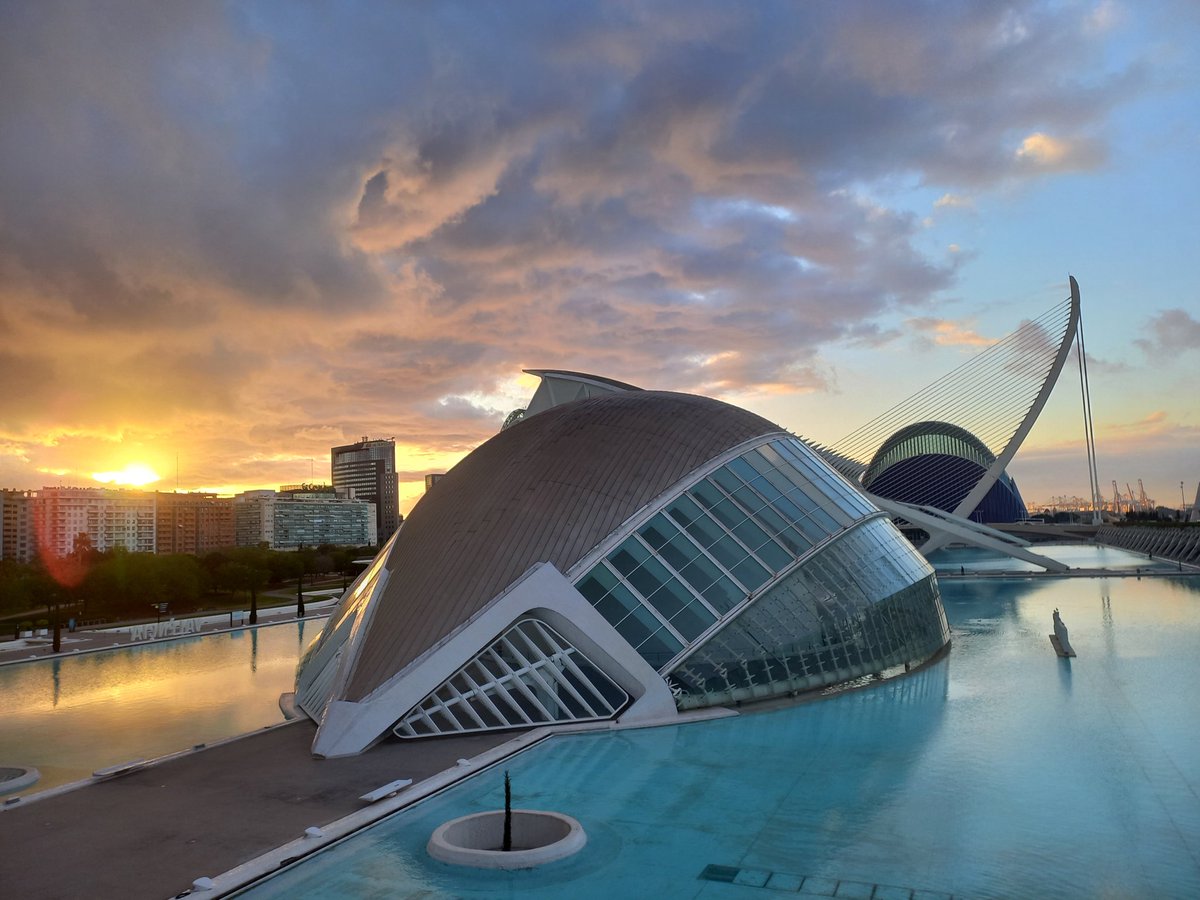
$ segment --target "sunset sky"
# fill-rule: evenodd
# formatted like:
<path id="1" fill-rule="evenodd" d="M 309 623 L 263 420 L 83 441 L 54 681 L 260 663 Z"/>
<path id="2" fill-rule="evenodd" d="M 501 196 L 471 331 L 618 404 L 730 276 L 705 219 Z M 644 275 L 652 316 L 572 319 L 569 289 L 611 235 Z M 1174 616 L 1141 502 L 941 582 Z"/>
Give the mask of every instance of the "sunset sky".
<path id="1" fill-rule="evenodd" d="M 405 512 L 428 471 L 444 471 L 524 404 L 536 382 L 522 368 L 574 368 L 654 388 L 704 393 L 745 406 L 804 436 L 830 443 L 1067 296 L 1068 272 L 1081 283 L 1101 484 L 1137 482 L 1165 506 L 1194 497 L 1200 473 L 1200 3 L 1174 2 L 851 3 L 518 3 L 28 2 L 0 4 L 0 488 L 139 482 L 180 489 L 226 492 L 329 477 L 329 447 L 365 436 L 396 438 Z M 1077 379 L 1070 368 L 1011 469 L 1028 501 L 1088 492 Z"/>

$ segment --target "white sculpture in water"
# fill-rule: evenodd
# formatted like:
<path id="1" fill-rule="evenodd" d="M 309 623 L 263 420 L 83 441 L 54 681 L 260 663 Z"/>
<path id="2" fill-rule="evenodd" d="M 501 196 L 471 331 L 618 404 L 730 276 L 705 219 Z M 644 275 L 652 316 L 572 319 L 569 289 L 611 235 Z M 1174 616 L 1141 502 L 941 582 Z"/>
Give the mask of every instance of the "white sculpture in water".
<path id="1" fill-rule="evenodd" d="M 1061 618 L 1059 611 L 1056 607 L 1053 613 L 1053 621 L 1054 633 L 1051 637 L 1052 644 L 1054 644 L 1058 655 L 1064 657 L 1074 657 L 1077 655 L 1069 643 L 1068 634 L 1068 630 Z"/>

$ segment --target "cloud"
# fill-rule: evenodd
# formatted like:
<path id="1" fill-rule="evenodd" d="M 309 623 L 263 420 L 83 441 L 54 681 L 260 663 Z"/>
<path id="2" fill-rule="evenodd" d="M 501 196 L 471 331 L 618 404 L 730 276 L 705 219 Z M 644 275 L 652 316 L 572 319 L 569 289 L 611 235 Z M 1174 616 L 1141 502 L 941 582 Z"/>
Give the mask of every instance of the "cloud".
<path id="1" fill-rule="evenodd" d="M 1135 432 L 1142 436 L 1148 433 L 1160 434 L 1175 426 L 1169 422 L 1167 413 L 1163 410 L 1156 410 L 1139 420 L 1132 422 L 1121 423 L 1111 422 L 1106 425 L 1107 430 L 1115 433 L 1130 432 Z"/>
<path id="2" fill-rule="evenodd" d="M 1102 34 L 1108 32 L 1122 24 L 1126 17 L 1125 10 L 1114 0 L 1100 0 L 1084 19 L 1084 31 L 1089 34 Z"/>
<path id="3" fill-rule="evenodd" d="M 1103 147 L 1096 143 L 1082 138 L 1072 140 L 1053 137 L 1041 132 L 1036 132 L 1025 137 L 1013 155 L 1019 167 L 1035 171 L 1068 171 L 1093 168 L 1103 162 L 1105 155 Z"/>
<path id="4" fill-rule="evenodd" d="M 932 317 L 916 317 L 905 320 L 905 325 L 911 332 L 915 332 L 920 338 L 938 346 L 961 347 L 976 349 L 993 345 L 997 339 L 985 337 L 964 323 Z"/>
<path id="5" fill-rule="evenodd" d="M 934 208 L 949 208 L 974 209 L 974 199 L 967 196 L 945 193 L 935 201 Z"/>
<path id="6" fill-rule="evenodd" d="M 1150 357 L 1155 358 L 1164 353 L 1177 354 L 1195 351 L 1200 345 L 1200 322 L 1185 310 L 1177 308 L 1165 310 L 1156 314 L 1150 319 L 1145 327 L 1148 336 L 1136 339 L 1134 343 Z"/>
<path id="7" fill-rule="evenodd" d="M 296 482 L 335 440 L 394 433 L 412 454 L 461 452 L 496 430 L 510 378 L 529 365 L 591 370 L 638 383 L 728 395 L 833 389 L 824 349 L 839 344 L 878 346 L 897 337 L 883 322 L 912 318 L 936 342 L 972 345 L 983 338 L 936 315 L 935 302 L 954 283 L 963 253 L 928 253 L 918 213 L 880 198 L 898 179 L 932 188 L 939 208 L 966 208 L 978 194 L 1030 178 L 1103 164 L 1105 123 L 1148 77 L 1139 63 L 1103 68 L 1104 39 L 1083 40 L 1078 11 L 1038 2 L 993 5 L 761 4 L 736 11 L 721 3 L 460 5 L 361 4 L 351 16 L 317 7 L 136 2 L 100 7 L 48 0 L 0 9 L 0 197 L 0 324 L 4 337 L 0 432 L 17 449 L 0 482 L 34 478 L 37 466 L 85 472 L 124 465 L 99 433 L 170 456 L 187 447 L 196 484 Z"/>

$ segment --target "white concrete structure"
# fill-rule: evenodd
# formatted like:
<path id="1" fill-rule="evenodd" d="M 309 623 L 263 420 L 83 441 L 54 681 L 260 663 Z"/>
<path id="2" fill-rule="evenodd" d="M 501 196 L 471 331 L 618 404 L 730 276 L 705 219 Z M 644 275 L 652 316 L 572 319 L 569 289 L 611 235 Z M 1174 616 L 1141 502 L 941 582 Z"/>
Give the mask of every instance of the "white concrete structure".
<path id="1" fill-rule="evenodd" d="M 755 414 L 710 399 L 662 392 L 615 390 L 530 414 L 469 454 L 417 504 L 401 529 L 349 590 L 299 667 L 295 704 L 319 723 L 313 753 L 335 757 L 359 752 L 390 732 L 401 738 L 602 721 L 645 723 L 672 720 L 679 711 L 792 693 L 918 663 L 944 647 L 949 635 L 932 570 L 881 512 L 795 438 Z"/>

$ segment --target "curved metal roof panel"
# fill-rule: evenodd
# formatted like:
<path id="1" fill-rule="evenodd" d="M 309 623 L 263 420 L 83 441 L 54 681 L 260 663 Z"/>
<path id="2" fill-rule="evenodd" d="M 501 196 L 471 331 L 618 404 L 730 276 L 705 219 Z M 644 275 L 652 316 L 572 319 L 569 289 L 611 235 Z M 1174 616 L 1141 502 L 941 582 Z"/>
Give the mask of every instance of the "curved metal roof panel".
<path id="1" fill-rule="evenodd" d="M 551 562 L 563 573 L 632 515 L 696 468 L 745 441 L 783 430 L 760 416 L 706 397 L 665 392 L 629 391 L 564 404 L 529 418 L 489 439 L 449 471 L 411 510 L 385 564 L 391 575 L 357 647 L 341 698 L 361 700 L 465 622 L 536 562 Z"/>
<path id="2" fill-rule="evenodd" d="M 890 467 L 899 462 L 915 457 L 931 454 L 941 454 L 955 456 L 974 462 L 984 470 L 995 460 L 995 456 L 979 438 L 962 427 L 943 421 L 922 421 L 905 426 L 888 437 L 878 449 L 869 464 L 862 478 L 862 485 L 870 491 L 870 485 Z"/>
<path id="3" fill-rule="evenodd" d="M 584 383 L 590 383 L 627 391 L 642 391 L 642 388 L 614 379 L 603 376 L 566 370 L 544 369 L 526 369 L 522 371 L 543 378 L 556 378 Z"/>

